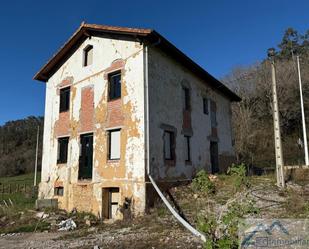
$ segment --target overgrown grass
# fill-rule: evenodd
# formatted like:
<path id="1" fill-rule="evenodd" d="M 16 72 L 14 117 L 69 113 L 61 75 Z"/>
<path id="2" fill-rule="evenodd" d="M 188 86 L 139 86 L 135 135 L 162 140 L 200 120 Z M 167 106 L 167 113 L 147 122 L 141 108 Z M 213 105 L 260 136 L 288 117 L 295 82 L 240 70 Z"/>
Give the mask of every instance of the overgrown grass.
<path id="1" fill-rule="evenodd" d="M 34 212 L 28 210 L 33 210 L 35 207 L 35 202 L 37 198 L 37 193 L 35 190 L 31 190 L 33 184 L 34 174 L 30 173 L 31 174 L 27 174 L 11 177 L 0 177 L 0 185 L 4 186 L 12 185 L 12 193 L 0 193 L 0 233 L 32 232 L 35 230 L 38 231 L 42 231 L 47 229 L 49 225 L 48 223 L 41 221 L 37 223 L 38 219 L 34 216 Z M 13 187 L 17 185 L 28 185 L 27 192 L 23 191 L 16 192 L 16 188 Z M 38 172 L 37 179 L 38 183 L 40 180 L 40 172 Z"/>
<path id="2" fill-rule="evenodd" d="M 20 176 L 4 177 L 0 177 L 0 183 L 1 183 L 10 184 L 8 183 L 15 184 L 33 184 L 34 180 L 34 173 L 27 173 L 29 174 L 18 175 Z M 37 175 L 37 181 L 39 184 L 41 176 L 41 172 L 38 172 Z"/>
<path id="3" fill-rule="evenodd" d="M 13 193 L 11 194 L 0 194 L 0 205 L 4 207 L 5 207 L 5 203 L 6 203 L 11 207 L 18 210 L 31 209 L 33 209 L 36 201 L 37 197 L 35 194 L 31 195 L 32 194 L 26 195 L 23 193 Z M 10 200 L 12 201 L 13 205 L 11 205 Z"/>
<path id="4" fill-rule="evenodd" d="M 11 184 L 12 185 L 20 184 L 21 185 L 25 184 L 29 187 L 27 192 L 21 191 L 17 192 L 15 188 L 10 194 L 8 193 L 1 193 L 0 191 L 0 205 L 4 206 L 5 208 L 5 201 L 7 204 L 11 204 L 10 201 L 12 201 L 13 205 L 14 206 L 10 205 L 10 207 L 19 211 L 23 210 L 24 209 L 29 209 L 34 208 L 35 201 L 37 198 L 37 193 L 33 190 L 32 192 L 31 189 L 32 184 L 33 186 L 34 173 L 28 173 L 30 174 L 26 174 L 12 177 L 1 177 L 0 180 L 0 184 L 7 185 Z M 37 177 L 37 182 L 40 182 L 40 172 L 38 172 Z"/>

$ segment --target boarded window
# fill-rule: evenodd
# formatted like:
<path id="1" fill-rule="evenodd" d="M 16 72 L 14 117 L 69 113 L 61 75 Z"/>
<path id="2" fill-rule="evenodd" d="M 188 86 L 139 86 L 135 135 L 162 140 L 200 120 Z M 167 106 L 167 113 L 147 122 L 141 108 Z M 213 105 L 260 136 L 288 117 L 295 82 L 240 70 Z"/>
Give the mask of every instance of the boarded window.
<path id="1" fill-rule="evenodd" d="M 63 196 L 64 192 L 64 188 L 62 187 L 55 187 L 54 190 L 54 195 L 57 196 Z"/>
<path id="2" fill-rule="evenodd" d="M 203 113 L 207 115 L 209 114 L 208 105 L 208 99 L 207 98 L 203 98 Z"/>
<path id="3" fill-rule="evenodd" d="M 61 112 L 65 112 L 69 110 L 70 104 L 70 87 L 68 87 L 60 89 L 60 107 L 59 111 Z"/>
<path id="4" fill-rule="evenodd" d="M 184 110 L 190 110 L 190 92 L 189 88 L 185 87 L 183 89 L 183 106 Z"/>
<path id="5" fill-rule="evenodd" d="M 83 56 L 83 66 L 87 66 L 92 64 L 93 62 L 93 46 L 90 45 L 88 46 L 84 49 Z"/>
<path id="6" fill-rule="evenodd" d="M 109 131 L 109 159 L 112 160 L 116 160 L 120 159 L 120 140 L 121 142 L 120 135 L 120 129 L 116 130 Z"/>
<path id="7" fill-rule="evenodd" d="M 110 74 L 108 78 L 109 78 L 109 100 L 111 100 L 116 99 L 121 97 L 121 73 L 119 72 L 111 74 Z"/>
<path id="8" fill-rule="evenodd" d="M 67 163 L 68 147 L 69 137 L 64 137 L 66 138 L 59 138 L 58 141 L 58 152 L 57 163 L 59 164 L 63 163 Z"/>
<path id="9" fill-rule="evenodd" d="M 185 161 L 190 162 L 191 160 L 191 155 L 190 140 L 190 136 L 184 136 L 185 140 Z"/>
<path id="10" fill-rule="evenodd" d="M 165 160 L 173 160 L 174 158 L 174 133 L 170 131 L 165 131 L 164 134 L 164 156 Z"/>

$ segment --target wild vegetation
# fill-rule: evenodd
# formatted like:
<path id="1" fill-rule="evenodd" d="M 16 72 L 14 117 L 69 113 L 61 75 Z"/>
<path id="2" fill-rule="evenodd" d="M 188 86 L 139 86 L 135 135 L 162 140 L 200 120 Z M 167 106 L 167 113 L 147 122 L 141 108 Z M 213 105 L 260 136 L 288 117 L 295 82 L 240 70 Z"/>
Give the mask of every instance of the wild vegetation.
<path id="1" fill-rule="evenodd" d="M 0 127 L 0 176 L 9 176 L 22 174 L 32 172 L 34 171 L 35 155 L 36 145 L 37 131 L 39 125 L 40 127 L 40 132 L 39 155 L 38 166 L 40 170 L 41 164 L 41 155 L 43 127 L 43 117 L 34 117 L 32 116 L 27 118 L 19 120 L 14 121 L 10 121 L 1 126 Z"/>
<path id="2" fill-rule="evenodd" d="M 235 136 L 235 145 L 237 154 L 238 162 L 245 162 L 248 166 L 267 167 L 273 167 L 275 158 L 274 153 L 273 125 L 272 108 L 271 75 L 270 62 L 265 58 L 263 61 L 252 66 L 236 68 L 222 80 L 236 91 L 238 95 L 242 98 L 242 102 L 234 104 L 232 109 L 233 115 L 233 125 Z M 284 159 L 286 165 L 299 164 L 303 162 L 303 153 L 302 142 L 298 140 L 302 138 L 301 114 L 298 79 L 296 63 L 296 55 L 300 56 L 301 73 L 303 82 L 303 91 L 307 125 L 309 120 L 309 29 L 305 34 L 301 34 L 292 28 L 288 28 L 285 33 L 278 47 L 275 59 L 277 78 L 277 85 L 281 123 Z"/>
<path id="3" fill-rule="evenodd" d="M 205 171 L 200 171 L 189 185 L 172 188 L 170 192 L 184 218 L 206 235 L 207 241 L 203 246 L 208 249 L 238 248 L 237 226 L 240 220 L 247 217 L 256 218 L 306 218 L 309 214 L 309 184 L 300 185 L 288 182 L 286 190 L 277 189 L 274 175 L 256 176 L 247 176 L 248 167 L 274 167 L 274 154 L 271 81 L 269 61 L 266 59 L 255 65 L 236 69 L 224 79 L 242 98 L 242 102 L 233 105 L 233 123 L 238 163 L 229 168 L 226 175 L 211 176 Z M 16 193 L 0 194 L 0 233 L 51 231 L 57 232 L 57 223 L 67 218 L 73 218 L 77 224 L 77 230 L 64 235 L 57 234 L 59 241 L 45 234 L 46 240 L 37 242 L 45 248 L 47 243 L 69 246 L 73 239 L 79 243 L 78 247 L 100 245 L 104 248 L 119 248 L 120 246 L 128 248 L 194 248 L 201 247 L 201 242 L 185 230 L 173 217 L 160 201 L 148 215 L 133 220 L 116 222 L 107 226 L 89 213 L 69 213 L 59 210 L 44 210 L 45 218 L 38 217 L 37 212 L 34 208 L 35 196 L 30 194 Z M 305 109 L 309 115 L 309 31 L 302 35 L 290 27 L 285 33 L 278 47 L 279 49 L 275 57 L 276 63 L 279 103 L 285 164 L 302 164 L 303 152 L 301 141 L 302 133 L 298 81 L 295 60 L 295 54 L 300 55 L 302 72 Z M 9 122 L 0 127 L 0 175 L 16 175 L 33 171 L 37 125 L 41 127 L 40 144 L 42 139 L 43 117 L 30 117 L 26 119 Z M 0 178 L 0 185 L 15 182 L 32 182 L 33 175 L 29 174 L 25 176 Z M 20 239 L 20 249 L 25 247 L 24 241 Z M 41 145 L 38 156 L 41 158 Z"/>
<path id="4" fill-rule="evenodd" d="M 224 249 L 238 248 L 238 223 L 244 218 L 306 218 L 309 214 L 309 184 L 300 185 L 288 182 L 286 190 L 281 190 L 276 187 L 274 175 L 254 176 L 247 176 L 243 173 L 246 166 L 241 164 L 232 166 L 229 170 L 230 175 L 209 175 L 204 171 L 200 172 L 191 184 L 172 188 L 169 193 L 174 197 L 169 203 L 177 203 L 180 213 L 195 227 L 206 235 L 207 241 L 203 246 L 201 241 L 185 229 L 172 215 L 163 203 L 158 200 L 146 216 L 106 224 L 89 213 L 68 212 L 61 210 L 55 210 L 47 209 L 38 211 L 34 209 L 35 196 L 25 195 L 13 193 L 4 195 L 0 193 L 0 245 L 8 249 L 10 244 L 17 248 L 28 248 L 30 244 L 35 248 L 88 248 L 97 245 L 103 248 L 188 248 Z M 67 232 L 58 232 L 58 223 L 71 217 L 78 225 L 75 230 Z M 32 182 L 33 174 L 22 175 L 24 176 L 0 178 L 0 183 Z"/>

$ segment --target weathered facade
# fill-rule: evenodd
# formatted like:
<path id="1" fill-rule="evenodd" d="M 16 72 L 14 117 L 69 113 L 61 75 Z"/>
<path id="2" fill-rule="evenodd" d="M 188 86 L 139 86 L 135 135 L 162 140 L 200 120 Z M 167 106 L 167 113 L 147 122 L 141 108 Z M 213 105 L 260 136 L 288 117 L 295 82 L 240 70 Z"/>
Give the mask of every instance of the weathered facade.
<path id="1" fill-rule="evenodd" d="M 89 211 L 104 218 L 121 218 L 126 215 L 144 214 L 150 195 L 147 173 L 151 174 L 158 182 L 175 182 L 190 179 L 200 169 L 216 172 L 223 171 L 232 160 L 234 155 L 232 142 L 231 113 L 230 108 L 231 102 L 240 100 L 236 95 L 183 54 L 155 31 L 146 29 L 133 29 L 96 25 L 82 24 L 80 28 L 47 64 L 36 74 L 35 79 L 46 82 L 46 96 L 42 174 L 39 192 L 39 199 L 57 198 L 60 207 L 69 210 Z"/>

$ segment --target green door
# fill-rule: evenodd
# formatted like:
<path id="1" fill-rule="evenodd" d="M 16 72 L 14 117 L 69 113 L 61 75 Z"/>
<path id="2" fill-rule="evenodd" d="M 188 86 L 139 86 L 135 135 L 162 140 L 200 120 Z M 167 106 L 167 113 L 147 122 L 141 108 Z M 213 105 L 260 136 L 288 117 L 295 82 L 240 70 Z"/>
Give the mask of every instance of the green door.
<path id="1" fill-rule="evenodd" d="M 81 135 L 80 140 L 81 147 L 80 148 L 79 168 L 79 179 L 90 179 L 92 178 L 93 158 L 93 134 L 84 134 L 86 135 Z"/>

